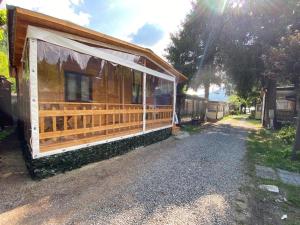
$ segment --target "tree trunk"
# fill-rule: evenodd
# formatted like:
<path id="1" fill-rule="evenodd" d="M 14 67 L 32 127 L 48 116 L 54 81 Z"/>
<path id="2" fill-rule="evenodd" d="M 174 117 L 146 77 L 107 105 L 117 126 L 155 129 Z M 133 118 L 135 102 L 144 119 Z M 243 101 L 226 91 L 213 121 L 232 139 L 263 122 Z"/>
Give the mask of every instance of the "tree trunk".
<path id="1" fill-rule="evenodd" d="M 277 127 L 276 108 L 276 80 L 274 79 L 267 79 L 266 86 L 267 90 L 266 92 L 265 103 L 264 118 L 263 125 L 268 128 L 273 128 Z M 270 111 L 273 110 L 274 115 L 273 120 L 273 124 L 271 124 Z"/>
<path id="2" fill-rule="evenodd" d="M 177 85 L 177 89 L 176 93 L 177 91 L 176 102 L 176 113 L 177 115 L 179 125 L 181 122 L 181 109 L 183 105 L 184 98 L 182 92 L 183 84 L 179 84 Z"/>
<path id="3" fill-rule="evenodd" d="M 206 115 L 208 103 L 209 95 L 210 84 L 205 84 L 204 87 L 204 93 L 205 101 L 203 105 L 203 112 L 204 112 L 201 116 L 200 121 L 205 121 L 206 119 Z"/>
<path id="4" fill-rule="evenodd" d="M 298 159 L 297 158 L 297 152 L 299 152 L 300 150 L 300 86 L 299 81 L 298 79 L 295 83 L 296 100 L 297 118 L 297 126 L 295 142 L 293 148 L 292 155 L 291 159 L 294 160 Z"/>
<path id="5" fill-rule="evenodd" d="M 204 95 L 205 99 L 209 100 L 207 99 L 209 99 L 209 94 L 210 84 L 206 84 L 204 85 L 205 97 Z"/>

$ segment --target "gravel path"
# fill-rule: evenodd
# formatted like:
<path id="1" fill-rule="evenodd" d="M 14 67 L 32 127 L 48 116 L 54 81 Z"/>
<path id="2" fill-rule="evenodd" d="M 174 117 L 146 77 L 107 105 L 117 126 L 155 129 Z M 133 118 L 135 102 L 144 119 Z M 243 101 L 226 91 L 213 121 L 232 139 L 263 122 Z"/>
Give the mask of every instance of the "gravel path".
<path id="1" fill-rule="evenodd" d="M 233 127 L 220 123 L 204 131 L 181 140 L 170 139 L 144 148 L 140 148 L 125 155 L 89 165 L 82 168 L 37 182 L 32 180 L 22 173 L 13 174 L 0 177 L 0 224 L 118 224 L 207 224 L 234 224 L 235 197 L 241 184 L 245 181 L 243 159 L 245 152 L 245 138 L 248 131 L 244 128 Z"/>

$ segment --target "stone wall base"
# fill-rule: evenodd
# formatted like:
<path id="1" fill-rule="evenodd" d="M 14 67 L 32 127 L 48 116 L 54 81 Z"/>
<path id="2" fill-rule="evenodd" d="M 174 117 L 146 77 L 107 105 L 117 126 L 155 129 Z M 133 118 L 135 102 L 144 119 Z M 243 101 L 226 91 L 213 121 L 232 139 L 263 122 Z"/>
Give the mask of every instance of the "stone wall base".
<path id="1" fill-rule="evenodd" d="M 126 153 L 138 147 L 142 146 L 146 146 L 163 140 L 168 138 L 171 135 L 172 129 L 170 128 L 165 129 L 125 139 L 99 145 L 88 147 L 44 157 L 35 159 L 33 159 L 29 150 L 26 143 L 23 142 L 23 150 L 24 156 L 28 170 L 33 179 L 40 179 L 54 175 L 60 173 L 78 168 L 89 163 L 95 162 L 110 158 L 119 155 Z"/>

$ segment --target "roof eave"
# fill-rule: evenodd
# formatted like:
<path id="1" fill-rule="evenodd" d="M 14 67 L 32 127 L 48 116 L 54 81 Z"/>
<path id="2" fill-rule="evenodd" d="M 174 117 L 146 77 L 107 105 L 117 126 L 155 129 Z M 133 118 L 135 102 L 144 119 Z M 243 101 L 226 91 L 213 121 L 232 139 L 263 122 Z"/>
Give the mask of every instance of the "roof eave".
<path id="1" fill-rule="evenodd" d="M 178 71 L 172 66 L 164 60 L 149 49 L 145 48 L 139 46 L 110 36 L 87 28 L 78 25 L 71 22 L 52 17 L 47 15 L 25 9 L 19 7 L 11 6 L 7 6 L 9 18 L 9 29 L 10 51 L 9 49 L 10 57 L 10 61 L 11 65 L 16 66 L 15 55 L 16 54 L 15 50 L 16 36 L 15 37 L 16 24 L 20 21 L 28 23 L 26 24 L 35 23 L 40 24 L 46 28 L 47 28 L 59 31 L 67 30 L 64 32 L 71 32 L 69 33 L 77 35 L 88 38 L 98 41 L 105 40 L 117 46 L 121 46 L 126 48 L 130 50 L 134 50 L 143 54 L 147 55 L 149 58 L 154 60 L 177 77 L 179 82 L 186 81 L 187 77 L 182 74 Z"/>

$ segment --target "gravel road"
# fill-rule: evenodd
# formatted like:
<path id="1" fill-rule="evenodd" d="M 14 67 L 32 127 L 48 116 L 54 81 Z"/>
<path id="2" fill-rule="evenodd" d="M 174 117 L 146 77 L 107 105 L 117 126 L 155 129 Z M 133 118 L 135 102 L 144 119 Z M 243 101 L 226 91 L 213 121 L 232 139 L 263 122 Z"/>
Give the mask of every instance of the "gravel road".
<path id="1" fill-rule="evenodd" d="M 245 138 L 247 134 L 247 129 L 219 123 L 203 131 L 180 140 L 176 140 L 172 137 L 162 142 L 144 148 L 140 148 L 125 155 L 89 165 L 82 168 L 40 181 L 32 181 L 26 173 L 19 172 L 7 174 L 1 173 L 0 182 L 0 224 L 106 224 L 128 225 L 136 224 L 234 224 L 235 197 L 241 184 L 246 181 L 243 159 L 245 152 Z"/>

